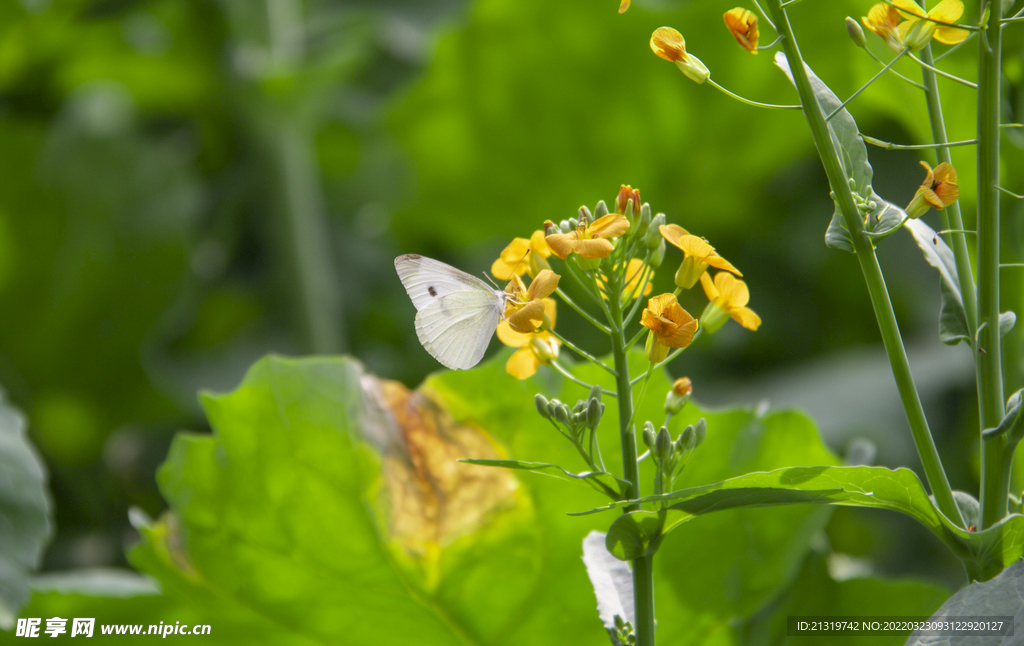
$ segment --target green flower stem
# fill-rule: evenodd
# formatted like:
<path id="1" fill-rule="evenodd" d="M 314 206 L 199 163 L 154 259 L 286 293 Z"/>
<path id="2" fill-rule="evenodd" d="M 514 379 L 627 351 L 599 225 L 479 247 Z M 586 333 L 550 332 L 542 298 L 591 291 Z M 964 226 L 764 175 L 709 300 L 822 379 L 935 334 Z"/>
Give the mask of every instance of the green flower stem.
<path id="1" fill-rule="evenodd" d="M 574 344 L 551 328 L 547 328 L 547 331 L 582 358 L 603 368 L 614 376 L 616 373 L 615 369 L 583 350 Z"/>
<path id="2" fill-rule="evenodd" d="M 824 168 L 843 215 L 845 224 L 851 235 L 857 258 L 863 273 L 887 354 L 929 486 L 934 495 L 939 509 L 951 520 L 963 526 L 963 521 L 955 501 L 926 419 L 882 274 L 870 238 L 864 235 L 862 220 L 835 146 L 805 70 L 803 60 L 786 14 L 779 0 L 766 0 L 781 33 L 786 35 L 783 45 L 797 90 Z"/>
<path id="3" fill-rule="evenodd" d="M 858 96 L 887 71 L 909 51 L 904 49 L 872 77 L 869 81 L 864 84 L 826 117 L 825 120 L 827 122 L 831 120 L 834 115 L 845 109 L 846 105 Z"/>
<path id="4" fill-rule="evenodd" d="M 567 304 L 578 313 L 586 320 L 606 334 L 610 334 L 612 330 L 599 321 L 579 305 L 559 288 L 556 288 L 556 294 Z"/>
<path id="5" fill-rule="evenodd" d="M 933 64 L 943 59 L 971 41 L 972 39 L 976 37 L 978 32 L 972 32 L 968 37 L 959 43 L 950 47 L 932 61 Z"/>
<path id="6" fill-rule="evenodd" d="M 614 363 L 616 371 L 616 381 L 623 469 L 623 476 L 632 486 L 631 494 L 634 499 L 642 497 L 637 452 L 635 429 L 631 422 L 633 415 L 632 390 L 627 357 L 628 349 L 625 343 L 620 300 L 616 298 L 609 301 L 609 324 L 613 329 L 612 340 Z M 634 559 L 632 565 L 634 595 L 636 646 L 655 646 L 653 567 L 653 556 Z M 620 277 L 613 271 L 606 286 L 610 294 L 619 294 L 621 289 Z M 624 513 L 639 510 L 641 505 L 632 505 L 624 509 Z"/>
<path id="7" fill-rule="evenodd" d="M 978 214 L 977 218 L 978 314 L 979 325 L 977 344 L 984 352 L 978 358 L 978 381 L 981 428 L 994 428 L 1000 423 L 1005 413 L 1002 378 L 1001 343 L 999 331 L 1000 296 L 999 256 L 1000 250 L 1000 193 L 999 189 L 1001 70 L 1002 2 L 989 3 L 990 11 L 988 29 L 979 40 L 978 147 Z M 1005 438 L 982 443 L 981 529 L 992 526 L 1007 514 L 1009 482 L 1003 476 Z"/>
<path id="8" fill-rule="evenodd" d="M 655 365 L 654 368 L 660 368 L 666 365 L 680 355 L 688 346 L 677 349 L 671 353 L 661 362 Z M 703 328 L 699 328 L 695 333 L 690 345 L 700 337 L 703 332 Z M 631 381 L 631 385 L 634 385 L 640 381 L 644 376 L 639 376 Z M 648 331 L 644 328 L 641 331 L 641 333 Z"/>
<path id="9" fill-rule="evenodd" d="M 958 77 L 933 66 L 920 59 L 912 54 L 908 56 L 922 67 L 946 78 L 974 89 L 978 89 L 978 85 L 974 83 Z"/>
<path id="10" fill-rule="evenodd" d="M 645 276 L 636 293 L 635 301 L 630 310 L 623 323 L 624 327 L 629 325 L 633 320 L 639 310 L 641 305 L 645 300 L 644 293 L 653 275 L 653 269 L 648 266 L 652 253 L 648 253 L 644 260 L 644 266 L 646 270 Z M 631 342 L 627 347 L 633 346 Z"/>
<path id="11" fill-rule="evenodd" d="M 568 379 L 589 390 L 593 388 L 593 384 L 589 384 L 581 380 L 567 370 L 560 364 L 556 361 L 553 360 L 550 364 L 554 369 Z M 616 396 L 616 392 L 605 389 L 601 389 L 603 393 L 610 396 Z"/>
<path id="12" fill-rule="evenodd" d="M 705 82 L 715 88 L 734 99 L 751 106 L 769 109 L 800 109 L 801 105 L 790 105 L 768 104 L 750 100 L 745 98 L 730 91 L 708 78 Z"/>
<path id="13" fill-rule="evenodd" d="M 908 78 L 895 70 L 890 68 L 889 71 L 893 74 L 906 82 L 923 90 L 926 88 L 924 86 Z M 863 49 L 878 63 L 885 67 L 886 63 L 865 46 Z"/>
<path id="14" fill-rule="evenodd" d="M 1000 186 L 996 188 L 1000 191 L 1016 199 L 1024 199 L 1024 195 L 1019 195 Z"/>
<path id="15" fill-rule="evenodd" d="M 947 148 L 963 146 L 974 145 L 978 143 L 978 139 L 965 140 L 953 142 L 947 142 L 931 144 L 909 145 L 897 144 L 880 140 L 863 134 L 860 134 L 866 143 L 888 150 L 921 150 L 941 148 Z M 940 161 L 947 161 L 945 160 L 940 157 Z"/>
<path id="16" fill-rule="evenodd" d="M 627 342 L 626 347 L 627 350 L 637 343 L 648 332 L 649 332 L 648 328 L 641 326 L 637 333 Z"/>

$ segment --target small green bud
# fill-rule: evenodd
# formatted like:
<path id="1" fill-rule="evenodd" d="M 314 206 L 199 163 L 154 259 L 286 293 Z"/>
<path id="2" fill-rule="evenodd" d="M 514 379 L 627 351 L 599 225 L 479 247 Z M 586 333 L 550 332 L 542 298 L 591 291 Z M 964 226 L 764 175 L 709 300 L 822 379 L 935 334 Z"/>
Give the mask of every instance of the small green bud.
<path id="1" fill-rule="evenodd" d="M 603 412 L 603 404 L 599 401 L 595 399 L 590 399 L 588 405 L 586 413 L 587 419 L 587 425 L 592 429 L 597 427 L 601 419 Z"/>
<path id="2" fill-rule="evenodd" d="M 640 209 L 640 215 L 636 222 L 634 235 L 641 236 L 645 236 L 650 226 L 652 219 L 651 211 L 649 203 L 644 203 Z"/>
<path id="3" fill-rule="evenodd" d="M 666 427 L 662 427 L 658 432 L 655 441 L 655 452 L 660 462 L 664 462 L 670 458 L 672 453 L 673 445 L 670 433 Z"/>
<path id="4" fill-rule="evenodd" d="M 666 244 L 664 239 L 662 239 L 652 255 L 650 262 L 651 267 L 658 268 L 662 265 L 666 254 Z"/>
<path id="5" fill-rule="evenodd" d="M 692 384 L 689 378 L 685 377 L 676 379 L 666 397 L 664 407 L 665 413 L 677 414 L 682 410 L 689 401 L 692 396 Z"/>
<path id="6" fill-rule="evenodd" d="M 859 48 L 866 48 L 866 38 L 863 30 L 858 22 L 850 16 L 845 18 L 847 32 L 851 39 Z"/>
<path id="7" fill-rule="evenodd" d="M 653 424 L 649 421 L 644 424 L 642 435 L 642 438 L 645 445 L 648 449 L 655 449 L 656 437 Z"/>
<path id="8" fill-rule="evenodd" d="M 580 412 L 573 414 L 571 418 L 572 423 L 572 427 L 574 431 L 582 428 L 588 426 L 587 413 L 585 410 Z"/>
<path id="9" fill-rule="evenodd" d="M 562 220 L 559 224 L 559 228 L 562 233 L 568 233 L 570 232 L 575 228 L 570 225 L 569 220 Z"/>
<path id="10" fill-rule="evenodd" d="M 568 222 L 569 222 L 570 227 L 570 231 L 574 230 L 578 227 L 579 223 L 579 221 L 575 218 L 570 218 Z"/>
<path id="11" fill-rule="evenodd" d="M 542 394 L 537 394 L 535 397 L 535 402 L 538 413 L 543 419 L 550 419 L 549 402 Z"/>
<path id="12" fill-rule="evenodd" d="M 589 396 L 589 400 L 595 400 L 601 402 L 603 390 L 599 385 L 592 386 Z"/>
<path id="13" fill-rule="evenodd" d="M 666 223 L 666 218 L 664 214 L 660 213 L 653 218 L 646 234 L 646 245 L 648 249 L 653 250 L 657 248 L 659 244 L 659 242 L 664 240 L 658 228 Z"/>
<path id="14" fill-rule="evenodd" d="M 570 426 L 570 418 L 568 406 L 563 404 L 561 404 L 553 410 L 555 420 L 565 426 Z"/>
<path id="15" fill-rule="evenodd" d="M 578 220 L 583 221 L 588 223 L 594 220 L 589 209 L 584 205 L 579 208 L 578 213 Z"/>
<path id="16" fill-rule="evenodd" d="M 571 411 L 575 414 L 579 413 L 585 410 L 586 402 L 583 400 L 578 400 Z"/>
<path id="17" fill-rule="evenodd" d="M 701 418 L 694 426 L 695 432 L 695 448 L 700 446 L 705 439 L 707 431 L 706 422 L 705 418 Z"/>
<path id="18" fill-rule="evenodd" d="M 685 428 L 676 442 L 676 449 L 680 452 L 685 452 L 695 447 L 696 443 L 695 432 L 694 427 L 691 425 Z"/>
<path id="19" fill-rule="evenodd" d="M 594 216 L 595 220 L 605 216 L 609 214 L 609 210 L 607 206 L 603 200 L 600 200 L 596 206 L 594 212 Z"/>

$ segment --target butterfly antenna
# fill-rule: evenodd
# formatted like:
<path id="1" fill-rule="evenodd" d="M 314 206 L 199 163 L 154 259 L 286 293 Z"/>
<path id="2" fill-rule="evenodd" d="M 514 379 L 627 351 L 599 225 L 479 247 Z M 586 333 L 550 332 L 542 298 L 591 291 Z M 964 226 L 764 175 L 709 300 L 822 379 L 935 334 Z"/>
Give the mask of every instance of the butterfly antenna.
<path id="1" fill-rule="evenodd" d="M 516 273 L 518 276 L 518 271 L 519 267 L 528 257 L 531 251 L 529 248 L 523 256 L 516 264 L 513 268 L 513 273 Z"/>
<path id="2" fill-rule="evenodd" d="M 482 271 L 484 272 L 481 272 L 485 278 L 491 285 L 497 289 L 501 289 L 501 288 L 492 278 L 486 271 Z"/>

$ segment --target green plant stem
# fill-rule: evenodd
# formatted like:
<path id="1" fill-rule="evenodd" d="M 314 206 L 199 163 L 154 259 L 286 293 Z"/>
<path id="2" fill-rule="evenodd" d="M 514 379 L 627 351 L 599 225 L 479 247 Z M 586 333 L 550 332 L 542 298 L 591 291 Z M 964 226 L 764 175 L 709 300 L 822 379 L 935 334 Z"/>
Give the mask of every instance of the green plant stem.
<path id="1" fill-rule="evenodd" d="M 626 346 L 622 322 L 622 309 L 620 299 L 614 298 L 609 301 L 609 324 L 613 331 L 612 342 L 616 381 L 623 469 L 623 478 L 632 484 L 631 496 L 635 499 L 641 497 L 640 479 L 635 432 L 632 422 L 633 412 L 632 391 Z M 636 646 L 655 646 L 653 568 L 653 556 L 634 559 L 632 563 L 634 591 Z M 620 294 L 621 287 L 619 275 L 612 271 L 607 288 L 611 294 Z M 639 504 L 624 508 L 624 513 L 640 510 Z"/>
<path id="2" fill-rule="evenodd" d="M 974 83 L 958 77 L 933 66 L 920 59 L 912 54 L 908 56 L 924 68 L 953 81 L 975 89 L 979 86 Z"/>
<path id="3" fill-rule="evenodd" d="M 769 109 L 798 109 L 802 106 L 796 105 L 784 105 L 763 103 L 751 100 L 736 94 L 732 92 L 708 78 L 705 82 L 708 84 L 734 99 L 751 106 Z"/>
<path id="4" fill-rule="evenodd" d="M 923 150 L 939 148 L 946 148 L 962 146 L 974 145 L 978 143 L 977 139 L 930 144 L 909 145 L 899 144 L 884 141 L 862 134 L 862 137 L 866 143 L 888 150 Z"/>
<path id="5" fill-rule="evenodd" d="M 924 86 L 906 77 L 895 70 L 890 68 L 888 71 L 908 83 L 923 90 L 925 89 Z M 887 67 L 887 64 L 866 46 L 863 49 L 871 56 L 872 60 L 873 59 L 884 67 Z"/>
<path id="6" fill-rule="evenodd" d="M 610 374 L 615 375 L 615 369 L 580 348 L 558 333 L 553 329 L 549 328 L 546 330 L 563 344 L 584 359 L 607 370 Z"/>
<path id="7" fill-rule="evenodd" d="M 550 365 L 561 374 L 568 379 L 588 389 L 592 389 L 594 385 L 584 382 L 575 376 L 556 361 L 552 361 Z M 616 392 L 605 389 L 601 389 L 605 395 L 616 396 Z"/>
<path id="8" fill-rule="evenodd" d="M 978 145 L 978 211 L 977 220 L 978 312 L 979 319 L 978 346 L 985 351 L 979 355 L 978 385 L 981 428 L 994 428 L 1000 423 L 1005 413 L 1002 380 L 1001 342 L 999 330 L 1000 296 L 999 258 L 1000 248 L 1000 193 L 999 188 L 1001 67 L 1002 2 L 991 2 L 988 28 L 979 39 Z M 1005 439 L 982 442 L 981 529 L 992 526 L 1007 514 L 1009 482 L 1003 477 Z"/>
<path id="9" fill-rule="evenodd" d="M 830 121 L 834 115 L 841 111 L 854 99 L 865 90 L 887 71 L 909 51 L 904 49 L 880 70 L 867 82 L 863 85 L 829 114 L 825 119 L 826 122 Z"/>
<path id="10" fill-rule="evenodd" d="M 788 18 L 779 0 L 766 0 L 780 33 L 786 34 L 783 44 L 793 78 L 824 168 L 843 215 L 845 224 L 851 235 L 857 258 L 863 273 L 880 331 L 928 484 L 934 495 L 939 509 L 952 521 L 964 526 L 925 416 L 879 264 L 869 237 L 864 235 L 863 223 L 839 156 L 812 88 Z"/>

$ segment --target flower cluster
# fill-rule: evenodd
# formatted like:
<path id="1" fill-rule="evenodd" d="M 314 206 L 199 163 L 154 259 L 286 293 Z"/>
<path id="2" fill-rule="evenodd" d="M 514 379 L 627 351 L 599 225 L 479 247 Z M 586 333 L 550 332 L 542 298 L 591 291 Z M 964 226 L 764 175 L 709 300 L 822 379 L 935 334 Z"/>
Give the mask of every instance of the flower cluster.
<path id="1" fill-rule="evenodd" d="M 954 45 L 966 39 L 970 32 L 951 25 L 962 16 L 964 8 L 961 0 L 942 0 L 927 13 L 913 0 L 891 0 L 875 4 L 861 20 L 865 27 L 883 39 L 891 50 L 898 53 L 906 49 L 917 51 L 923 48 L 933 39 L 943 44 Z"/>

